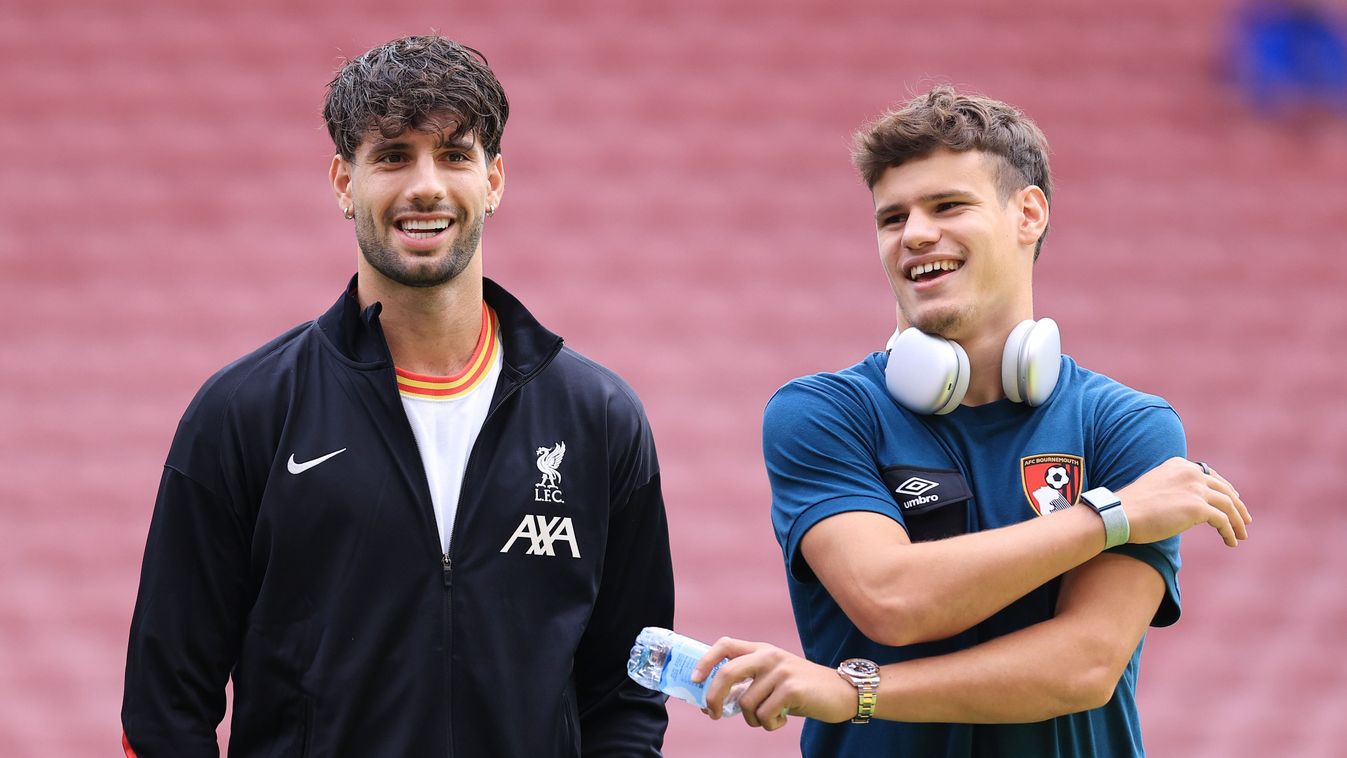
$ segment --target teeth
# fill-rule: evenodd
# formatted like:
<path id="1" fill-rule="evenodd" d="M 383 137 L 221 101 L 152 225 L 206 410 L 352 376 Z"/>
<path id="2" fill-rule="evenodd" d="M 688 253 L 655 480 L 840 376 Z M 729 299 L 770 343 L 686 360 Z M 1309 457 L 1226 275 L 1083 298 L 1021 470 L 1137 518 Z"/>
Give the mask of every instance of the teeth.
<path id="1" fill-rule="evenodd" d="M 912 267 L 909 271 L 909 279 L 914 280 L 923 275 L 937 270 L 946 271 L 954 271 L 961 267 L 961 262 L 950 260 L 942 260 L 928 263 Z"/>
<path id="2" fill-rule="evenodd" d="M 448 219 L 435 219 L 433 220 L 407 220 L 400 223 L 400 227 L 404 230 L 408 231 L 415 230 L 427 230 L 435 232 L 441 231 L 448 226 Z"/>

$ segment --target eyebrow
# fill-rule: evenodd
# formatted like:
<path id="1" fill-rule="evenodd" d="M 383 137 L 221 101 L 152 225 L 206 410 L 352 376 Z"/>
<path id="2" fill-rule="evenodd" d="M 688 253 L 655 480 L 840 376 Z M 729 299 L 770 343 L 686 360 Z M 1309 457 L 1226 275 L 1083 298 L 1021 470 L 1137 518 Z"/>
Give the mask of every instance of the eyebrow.
<path id="1" fill-rule="evenodd" d="M 369 150 L 370 154 L 393 150 L 406 150 L 411 148 L 411 143 L 401 139 L 396 138 L 392 139 L 380 139 L 372 143 Z M 475 140 L 470 140 L 463 138 L 438 140 L 434 147 L 438 150 L 451 148 L 469 151 L 476 145 Z"/>
<path id="2" fill-rule="evenodd" d="M 457 138 L 439 140 L 435 146 L 436 149 L 455 148 L 471 151 L 475 147 L 477 143 L 475 139 L 468 139 L 466 134 Z"/>
<path id="3" fill-rule="evenodd" d="M 917 204 L 930 204 L 952 199 L 962 199 L 970 197 L 973 193 L 968 190 L 946 190 L 928 194 L 917 198 Z M 876 220 L 880 220 L 891 213 L 907 208 L 905 203 L 890 203 L 878 209 L 875 214 Z"/>

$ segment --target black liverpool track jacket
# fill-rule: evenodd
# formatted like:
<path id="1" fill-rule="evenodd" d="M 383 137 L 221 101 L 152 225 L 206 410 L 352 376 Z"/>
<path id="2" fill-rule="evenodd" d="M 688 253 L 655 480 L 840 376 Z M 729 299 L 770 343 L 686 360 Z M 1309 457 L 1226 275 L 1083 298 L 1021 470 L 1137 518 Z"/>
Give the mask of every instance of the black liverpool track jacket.
<path id="1" fill-rule="evenodd" d="M 399 396 L 377 304 L 361 311 L 354 296 L 352 287 L 328 312 L 221 370 L 206 383 L 186 411 L 169 452 L 151 524 L 130 635 L 122 717 L 125 741 L 139 758 L 215 756 L 226 681 L 232 675 L 235 694 L 229 756 L 531 758 L 551 756 L 657 756 L 667 722 L 663 696 L 644 690 L 625 676 L 627 654 L 641 626 L 673 624 L 672 571 L 657 459 L 644 411 L 631 389 L 616 375 L 567 348 L 504 289 L 486 280 L 484 296 L 500 317 L 505 360 L 491 408 L 468 461 L 450 552 L 442 556 L 424 469 Z M 562 461 L 540 459 L 564 442 Z"/>

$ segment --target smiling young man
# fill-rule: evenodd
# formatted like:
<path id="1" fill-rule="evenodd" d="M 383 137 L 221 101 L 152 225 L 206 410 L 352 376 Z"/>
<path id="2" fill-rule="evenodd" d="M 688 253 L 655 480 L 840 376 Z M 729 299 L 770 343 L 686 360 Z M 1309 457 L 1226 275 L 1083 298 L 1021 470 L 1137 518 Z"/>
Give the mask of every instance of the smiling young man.
<path id="1" fill-rule="evenodd" d="M 1182 427 L 1170 405 L 1082 368 L 1061 353 L 1055 322 L 1033 321 L 1032 272 L 1047 227 L 1050 189 L 1046 141 L 1030 120 L 1003 103 L 939 87 L 884 116 L 858 134 L 855 161 L 873 194 L 880 257 L 906 328 L 882 351 L 845 370 L 796 379 L 773 396 L 764 415 L 764 451 L 773 493 L 773 523 L 785 557 L 792 602 L 807 661 L 767 644 L 720 639 L 698 665 L 698 678 L 727 655 L 708 693 L 708 711 L 716 715 L 731 683 L 754 678 L 740 701 L 748 724 L 776 730 L 791 713 L 808 717 L 801 746 L 807 756 L 1132 756 L 1144 753 L 1134 695 L 1142 640 L 1148 626 L 1172 624 L 1179 616 L 1178 533 L 1209 523 L 1232 548 L 1247 536 L 1248 511 L 1230 484 L 1204 464 L 1187 461 Z"/>
<path id="2" fill-rule="evenodd" d="M 387 43 L 346 64 L 329 85 L 324 115 L 337 150 L 329 174 L 339 210 L 353 222 L 359 249 L 356 274 L 331 309 L 225 368 L 208 381 L 187 410 L 168 455 L 152 520 L 131 630 L 122 718 L 128 756 L 217 756 L 215 730 L 225 711 L 225 681 L 234 681 L 230 756 L 658 756 L 667 721 L 663 696 L 641 688 L 624 675 L 628 650 L 641 627 L 673 623 L 672 572 L 658 464 L 647 420 L 635 394 L 618 376 L 569 349 L 499 285 L 483 277 L 482 231 L 503 198 L 505 173 L 499 143 L 509 110 L 504 91 L 478 52 L 441 37 L 410 37 Z"/>

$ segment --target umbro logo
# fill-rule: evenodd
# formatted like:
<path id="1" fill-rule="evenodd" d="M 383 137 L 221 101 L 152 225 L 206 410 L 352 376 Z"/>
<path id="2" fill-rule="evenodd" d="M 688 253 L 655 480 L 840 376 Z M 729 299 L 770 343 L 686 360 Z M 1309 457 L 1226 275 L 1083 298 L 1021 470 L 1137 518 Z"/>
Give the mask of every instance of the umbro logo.
<path id="1" fill-rule="evenodd" d="M 900 465 L 881 468 L 881 475 L 899 507 L 907 514 L 920 514 L 970 499 L 971 492 L 959 472 L 954 469 L 929 468 Z"/>
<path id="2" fill-rule="evenodd" d="M 581 558 L 574 532 L 573 523 L 570 517 L 550 517 L 526 514 L 512 535 L 499 552 L 508 553 L 516 541 L 522 538 L 527 540 L 530 545 L 525 554 L 532 555 L 555 556 L 555 543 L 560 542 L 568 544 L 571 557 Z"/>
<path id="3" fill-rule="evenodd" d="M 894 489 L 895 493 L 902 495 L 920 495 L 933 488 L 939 486 L 939 483 L 915 476 L 913 476 L 902 482 L 899 486 Z"/>
<path id="4" fill-rule="evenodd" d="M 296 461 L 294 454 L 292 453 L 287 462 L 287 469 L 290 474 L 297 475 L 317 466 L 326 461 L 346 451 L 346 447 L 314 459 L 300 463 Z"/>
<path id="5" fill-rule="evenodd" d="M 916 476 L 912 476 L 901 483 L 894 491 L 898 495 L 906 498 L 903 503 L 904 509 L 909 509 L 924 504 L 937 502 L 941 499 L 938 494 L 922 495 L 927 491 L 938 487 L 939 483 Z"/>

